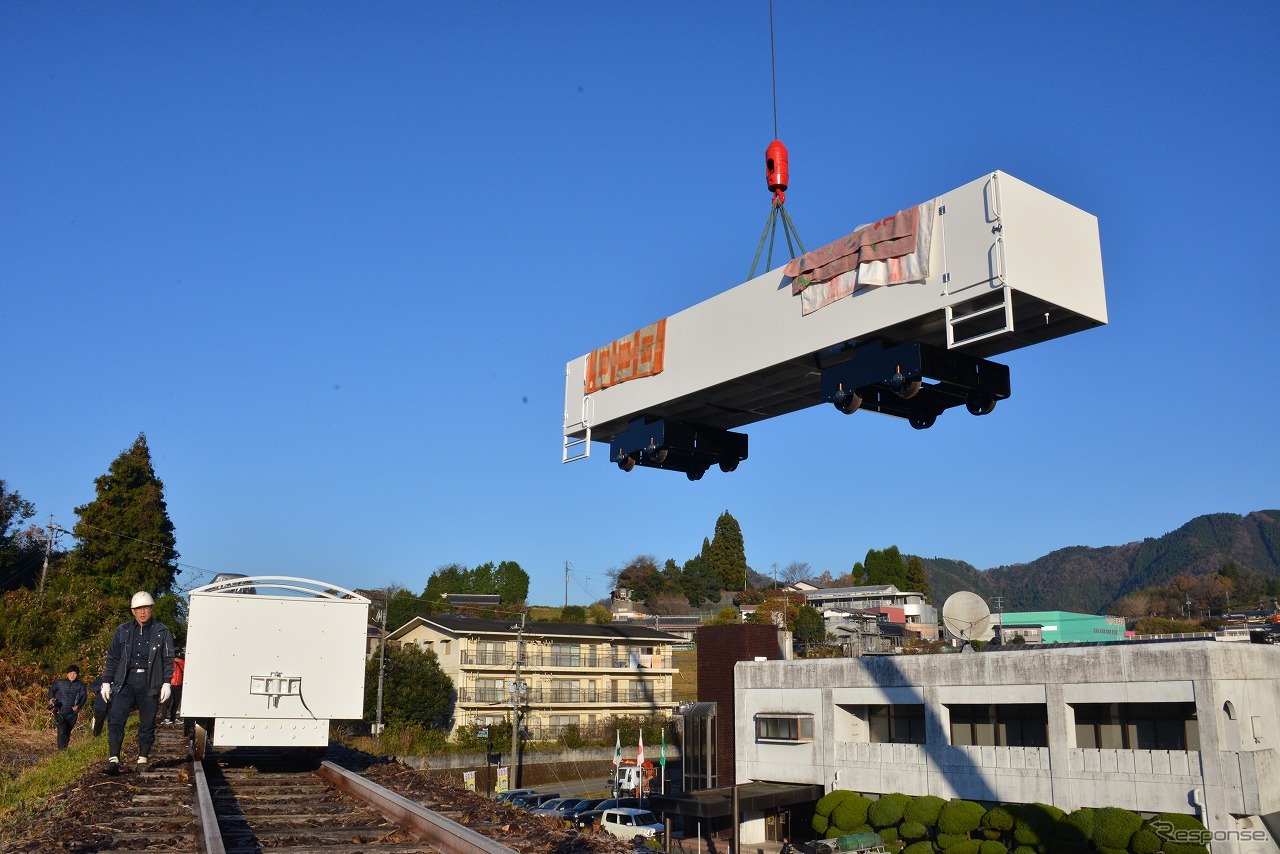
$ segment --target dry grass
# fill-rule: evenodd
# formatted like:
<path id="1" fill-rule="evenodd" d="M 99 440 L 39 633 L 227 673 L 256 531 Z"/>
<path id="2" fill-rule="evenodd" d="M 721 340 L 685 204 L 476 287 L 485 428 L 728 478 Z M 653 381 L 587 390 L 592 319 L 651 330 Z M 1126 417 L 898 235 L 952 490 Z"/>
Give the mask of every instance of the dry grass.
<path id="1" fill-rule="evenodd" d="M 0 781 L 12 778 L 53 749 L 55 738 L 53 720 L 47 708 L 47 687 L 44 675 L 37 668 L 0 662 Z"/>
<path id="2" fill-rule="evenodd" d="M 677 650 L 673 652 L 674 664 L 680 670 L 673 678 L 673 698 L 676 702 L 697 700 L 697 650 Z"/>

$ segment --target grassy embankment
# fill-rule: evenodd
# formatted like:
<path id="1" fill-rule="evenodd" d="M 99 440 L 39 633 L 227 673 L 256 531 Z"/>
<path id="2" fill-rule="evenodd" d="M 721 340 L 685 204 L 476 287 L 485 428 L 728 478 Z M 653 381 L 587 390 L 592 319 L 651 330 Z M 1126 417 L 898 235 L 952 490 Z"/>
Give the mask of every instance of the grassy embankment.
<path id="1" fill-rule="evenodd" d="M 87 767 L 105 759 L 105 737 L 93 738 L 89 726 L 93 716 L 90 708 L 82 712 L 68 751 L 55 750 L 56 735 L 51 717 L 45 708 L 45 688 L 37 684 L 20 686 L 9 680 L 0 690 L 0 839 L 4 838 L 6 829 L 25 816 L 44 809 L 49 798 L 80 779 Z M 136 732 L 135 718 L 128 725 L 129 733 Z"/>

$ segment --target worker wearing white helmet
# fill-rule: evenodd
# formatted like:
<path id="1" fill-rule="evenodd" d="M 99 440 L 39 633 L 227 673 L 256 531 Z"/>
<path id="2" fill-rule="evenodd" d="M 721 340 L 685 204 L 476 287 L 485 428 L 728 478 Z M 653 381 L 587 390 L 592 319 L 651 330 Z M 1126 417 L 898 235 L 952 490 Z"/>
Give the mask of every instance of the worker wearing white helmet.
<path id="1" fill-rule="evenodd" d="M 139 591 L 132 596 L 131 609 L 134 619 L 119 626 L 112 637 L 103 674 L 102 698 L 110 703 L 107 724 L 110 755 L 105 772 L 112 775 L 119 773 L 126 719 L 135 707 L 139 713 L 138 750 L 137 768 L 141 773 L 149 770 L 148 755 L 154 740 L 158 706 L 169 698 L 174 669 L 174 642 L 169 628 L 152 619 L 154 600 L 150 593 Z"/>

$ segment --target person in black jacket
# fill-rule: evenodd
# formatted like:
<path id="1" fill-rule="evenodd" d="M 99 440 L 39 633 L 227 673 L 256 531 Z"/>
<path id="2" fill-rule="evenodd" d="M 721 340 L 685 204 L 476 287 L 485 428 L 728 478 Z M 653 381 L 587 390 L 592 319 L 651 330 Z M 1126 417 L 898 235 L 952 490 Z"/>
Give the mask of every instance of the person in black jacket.
<path id="1" fill-rule="evenodd" d="M 151 618 L 155 601 L 149 593 L 140 591 L 132 597 L 131 608 L 134 619 L 121 625 L 115 630 L 108 651 L 100 697 L 111 704 L 107 720 L 109 755 L 106 771 L 110 776 L 119 773 L 119 756 L 123 745 L 125 723 L 131 711 L 137 707 L 139 714 L 137 770 L 141 772 L 149 771 L 148 754 L 154 741 L 158 706 L 169 699 L 174 667 L 174 642 L 169 628 Z"/>
<path id="2" fill-rule="evenodd" d="M 80 667 L 73 663 L 67 669 L 65 678 L 56 679 L 49 690 L 49 706 L 54 715 L 57 732 L 57 749 L 62 750 L 67 749 L 71 732 L 75 725 L 78 714 L 87 699 L 87 692 L 83 683 L 79 681 Z"/>

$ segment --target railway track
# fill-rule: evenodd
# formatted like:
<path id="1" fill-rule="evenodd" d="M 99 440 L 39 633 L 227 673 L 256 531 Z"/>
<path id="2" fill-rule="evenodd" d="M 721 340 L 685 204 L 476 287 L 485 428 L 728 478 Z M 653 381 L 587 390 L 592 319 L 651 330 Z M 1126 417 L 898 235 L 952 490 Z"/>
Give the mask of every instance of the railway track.
<path id="1" fill-rule="evenodd" d="M 109 831 L 110 844 L 94 850 L 131 851 L 201 851 L 207 854 L 242 854 L 265 851 L 345 853 L 352 852 L 439 852 L 449 854 L 514 854 L 514 850 L 327 761 L 317 769 L 305 767 L 276 751 L 238 749 L 192 761 L 187 755 L 187 745 L 179 727 L 161 727 L 151 754 L 153 770 L 145 775 L 127 772 L 115 780 L 127 790 L 127 798 L 99 828 Z"/>

